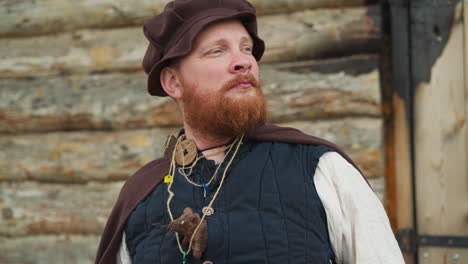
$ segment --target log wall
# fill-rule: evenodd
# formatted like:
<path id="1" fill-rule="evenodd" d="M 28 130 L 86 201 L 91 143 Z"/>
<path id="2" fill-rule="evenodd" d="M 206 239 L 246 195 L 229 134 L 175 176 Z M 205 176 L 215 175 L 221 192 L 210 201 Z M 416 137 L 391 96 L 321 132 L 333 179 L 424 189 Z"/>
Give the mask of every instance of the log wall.
<path id="1" fill-rule="evenodd" d="M 100 234 L 113 204 L 123 183 L 130 175 L 147 162 L 160 156 L 165 137 L 180 126 L 180 118 L 171 100 L 149 96 L 146 91 L 146 77 L 140 66 L 147 42 L 142 33 L 141 22 L 160 11 L 168 0 L 56 1 L 37 0 L 33 1 L 0 1 L 0 263 L 92 263 Z M 259 32 L 268 45 L 261 66 L 261 77 L 269 108 L 269 122 L 296 127 L 310 134 L 331 140 L 345 149 L 363 170 L 380 199 L 385 200 L 383 128 L 380 91 L 379 56 L 381 41 L 381 21 L 380 8 L 373 0 L 252 0 L 259 13 Z"/>

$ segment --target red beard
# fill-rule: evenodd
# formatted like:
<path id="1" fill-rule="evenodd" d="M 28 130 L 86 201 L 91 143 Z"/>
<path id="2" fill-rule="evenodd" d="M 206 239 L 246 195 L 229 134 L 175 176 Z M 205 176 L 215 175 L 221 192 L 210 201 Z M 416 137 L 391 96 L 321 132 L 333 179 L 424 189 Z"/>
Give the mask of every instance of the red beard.
<path id="1" fill-rule="evenodd" d="M 204 94 L 200 92 L 196 93 L 194 89 L 184 85 L 182 86 L 185 87 L 183 96 L 184 108 L 184 117 L 185 121 L 191 128 L 199 133 L 219 136 L 224 137 L 233 137 L 241 134 L 253 129 L 256 125 L 265 123 L 266 117 L 266 104 L 264 96 L 259 83 L 253 75 L 249 73 L 248 75 L 239 75 L 235 78 L 224 85 L 220 91 L 214 94 Z M 255 92 L 254 95 L 231 97 L 225 95 L 227 91 L 245 79 L 249 80 Z"/>

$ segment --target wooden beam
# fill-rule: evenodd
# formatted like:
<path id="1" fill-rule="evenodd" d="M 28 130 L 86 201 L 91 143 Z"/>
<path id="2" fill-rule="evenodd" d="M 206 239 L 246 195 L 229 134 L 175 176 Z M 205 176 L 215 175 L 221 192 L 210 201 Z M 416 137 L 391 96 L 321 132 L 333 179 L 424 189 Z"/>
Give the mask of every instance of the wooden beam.
<path id="1" fill-rule="evenodd" d="M 87 28 L 109 28 L 113 27 L 142 25 L 143 21 L 161 12 L 169 0 L 159 0 L 151 1 L 145 0 L 123 1 L 118 0 L 110 1 L 84 0 L 79 1 L 67 0 L 37 0 L 35 1 L 0 1 L 0 37 L 25 36 L 54 33 Z M 290 12 L 304 10 L 310 8 L 340 8 L 354 6 L 360 6 L 377 2 L 373 0 L 261 0 L 252 0 L 251 2 L 257 9 L 259 15 Z"/>
<path id="2" fill-rule="evenodd" d="M 413 186 L 412 171 L 411 146 L 411 132 L 409 120 L 410 112 L 408 108 L 411 104 L 408 100 L 403 99 L 401 92 L 405 88 L 400 86 L 399 91 L 393 88 L 397 85 L 401 85 L 409 89 L 410 84 L 410 80 L 404 71 L 409 69 L 409 57 L 402 57 L 395 52 L 401 52 L 401 50 L 393 49 L 393 64 L 400 67 L 391 69 L 389 62 L 384 62 L 383 69 L 387 71 L 383 73 L 383 103 L 385 126 L 386 174 L 387 192 L 386 190 L 387 206 L 387 210 L 394 232 L 397 233 L 404 229 L 410 229 L 414 228 Z M 406 264 L 414 263 L 414 254 L 411 252 L 402 251 Z M 404 41 L 398 36 L 394 36 L 394 41 Z M 394 30 L 398 31 L 398 25 L 394 25 Z M 396 23 L 401 23 L 401 21 L 393 21 Z M 392 77 L 388 76 L 393 73 Z"/>
<path id="3" fill-rule="evenodd" d="M 145 128 L 157 126 L 181 126 L 181 120 L 176 104 L 169 98 L 151 97 L 146 90 L 146 76 L 142 73 L 113 73 L 109 74 L 79 75 L 46 77 L 34 79 L 8 79 L 0 80 L 0 98 L 0 132 L 9 133 L 81 130 L 97 130 Z M 381 116 L 379 85 L 379 75 L 377 69 L 378 58 L 374 56 L 358 56 L 339 59 L 268 65 L 260 65 L 260 74 L 269 108 L 269 122 L 285 122 L 291 120 L 306 120 L 344 117 L 349 116 L 366 116 L 377 117 Z"/>
<path id="4" fill-rule="evenodd" d="M 403 99 L 399 93 L 391 86 L 397 83 L 404 84 L 409 88 L 409 79 L 401 75 L 399 71 L 409 67 L 408 61 L 409 57 L 403 58 L 393 58 L 396 65 L 400 65 L 401 69 L 391 69 L 388 61 L 383 64 L 383 72 L 383 102 L 385 131 L 386 171 L 385 173 L 387 181 L 386 201 L 388 215 L 391 221 L 392 227 L 395 233 L 403 229 L 410 229 L 414 227 L 413 204 L 413 188 L 412 169 L 410 129 L 409 124 L 409 102 Z M 413 254 L 408 252 L 404 252 L 404 256 L 406 264 L 414 263 Z M 400 75 L 391 77 L 391 73 L 395 73 Z M 403 60 L 406 59 L 406 64 Z"/>
<path id="5" fill-rule="evenodd" d="M 15 78 L 58 74 L 121 71 L 128 72 L 141 71 L 141 62 L 148 44 L 140 26 L 123 28 L 102 30 L 82 30 L 74 32 L 46 36 L 23 38 L 0 38 L 0 57 L 3 61 L 0 65 L 0 78 Z M 358 53 L 376 53 L 380 48 L 380 10 L 378 6 L 352 8 L 309 10 L 288 14 L 272 15 L 259 18 L 259 34 L 267 42 L 267 49 L 261 62 L 282 62 L 351 55 Z"/>
<path id="6" fill-rule="evenodd" d="M 395 197 L 396 201 L 396 224 L 397 230 L 412 229 L 414 228 L 414 199 L 412 170 L 411 145 L 410 129 L 408 120 L 409 112 L 408 105 L 401 97 L 394 93 L 393 101 L 394 117 L 393 137 L 394 135 L 394 156 L 395 184 L 396 193 Z M 414 263 L 414 252 L 403 252 L 406 264 Z"/>
<path id="7" fill-rule="evenodd" d="M 389 44 L 391 47 L 391 66 L 387 65 L 387 74 L 391 71 L 391 77 L 383 77 L 391 83 L 391 88 L 384 88 L 384 109 L 386 125 L 386 146 L 387 154 L 386 158 L 387 194 L 389 215 L 391 219 L 394 230 L 397 234 L 403 230 L 408 229 L 414 229 L 414 211 L 412 163 L 412 146 L 411 131 L 412 101 L 411 92 L 410 29 L 409 6 L 406 1 L 392 1 L 389 10 L 390 14 L 391 42 Z M 402 249 L 405 263 L 410 264 L 415 263 L 415 254 Z M 400 241 L 404 243 L 409 241 Z"/>
<path id="8" fill-rule="evenodd" d="M 82 183 L 92 181 L 113 181 L 124 180 L 139 168 L 148 162 L 160 156 L 163 151 L 166 137 L 177 129 L 171 128 L 164 129 L 156 128 L 114 132 L 82 132 L 50 133 L 0 136 L 0 148 L 9 150 L 5 152 L 0 152 L 0 181 L 20 181 L 29 180 L 43 182 L 74 183 Z M 302 128 L 304 132 L 330 140 L 343 148 L 356 162 L 363 170 L 367 177 L 378 177 L 383 176 L 382 147 L 382 123 L 380 119 L 372 118 L 350 118 L 315 122 L 307 121 L 286 123 L 295 127 Z"/>

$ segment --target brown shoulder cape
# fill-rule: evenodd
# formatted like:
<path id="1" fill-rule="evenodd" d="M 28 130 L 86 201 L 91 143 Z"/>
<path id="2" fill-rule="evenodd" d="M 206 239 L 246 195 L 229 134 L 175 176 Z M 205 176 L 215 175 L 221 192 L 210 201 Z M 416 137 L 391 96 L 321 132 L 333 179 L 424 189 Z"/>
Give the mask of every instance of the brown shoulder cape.
<path id="1" fill-rule="evenodd" d="M 116 263 L 116 256 L 120 247 L 125 223 L 130 214 L 142 200 L 144 200 L 161 181 L 168 172 L 170 163 L 170 155 L 175 144 L 175 138 L 170 139 L 169 147 L 162 158 L 150 162 L 140 169 L 131 177 L 127 181 L 123 186 L 115 205 L 108 219 L 106 226 L 102 235 L 95 262 L 97 264 L 112 264 Z M 359 169 L 349 157 L 334 144 L 323 139 L 305 134 L 297 129 L 270 125 L 262 125 L 253 130 L 244 137 L 249 140 L 279 142 L 328 146 L 334 149 L 359 170 Z"/>

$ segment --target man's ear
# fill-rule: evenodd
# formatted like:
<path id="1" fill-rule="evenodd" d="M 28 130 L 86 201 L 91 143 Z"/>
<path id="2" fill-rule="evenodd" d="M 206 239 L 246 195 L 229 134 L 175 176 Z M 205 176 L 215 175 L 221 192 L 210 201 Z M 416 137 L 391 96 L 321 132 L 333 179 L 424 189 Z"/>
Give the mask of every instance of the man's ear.
<path id="1" fill-rule="evenodd" d="M 162 87 L 167 94 L 171 97 L 175 99 L 180 99 L 182 96 L 182 87 L 176 70 L 170 67 L 164 67 L 161 72 L 160 75 L 160 80 Z"/>

